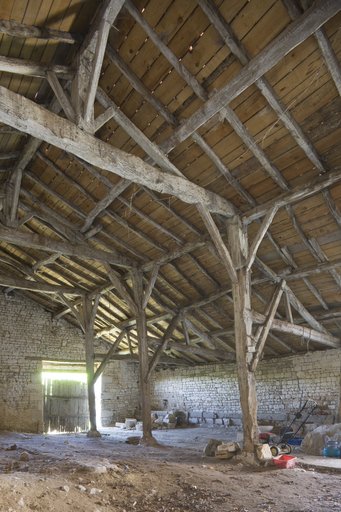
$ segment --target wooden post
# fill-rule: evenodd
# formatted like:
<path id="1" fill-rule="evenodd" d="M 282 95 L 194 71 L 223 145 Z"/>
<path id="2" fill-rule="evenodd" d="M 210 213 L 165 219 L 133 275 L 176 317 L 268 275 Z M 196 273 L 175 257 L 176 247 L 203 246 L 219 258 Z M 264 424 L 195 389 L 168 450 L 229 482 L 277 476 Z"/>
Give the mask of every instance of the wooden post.
<path id="1" fill-rule="evenodd" d="M 252 325 L 250 291 L 251 286 L 250 277 L 250 273 L 247 269 L 248 253 L 248 244 L 246 227 L 242 225 L 240 218 L 236 215 L 228 223 L 229 247 L 232 259 L 237 275 L 237 280 L 232 286 L 234 306 L 235 336 L 238 380 L 243 421 L 244 442 L 243 447 L 243 451 L 250 459 L 254 459 L 254 453 L 255 446 L 258 442 L 257 413 L 257 404 L 255 374 L 250 368 L 254 347 L 252 340 Z"/>
<path id="2" fill-rule="evenodd" d="M 94 387 L 95 383 L 94 378 L 94 313 L 91 299 L 87 296 L 84 296 L 83 303 L 83 321 L 85 337 L 86 368 L 87 376 L 88 400 L 90 423 L 90 429 L 87 434 L 88 437 L 99 437 L 102 435 L 97 431 L 96 413 L 95 392 Z"/>
<path id="3" fill-rule="evenodd" d="M 142 443 L 149 444 L 157 444 L 151 432 L 152 425 L 151 422 L 151 407 L 150 384 L 150 379 L 148 374 L 149 368 L 148 346 L 147 339 L 147 328 L 145 311 L 143 305 L 144 301 L 143 280 L 143 273 L 138 271 L 132 271 L 133 281 L 133 288 L 136 307 L 136 319 L 138 340 L 139 372 L 140 397 L 142 413 L 143 431 Z"/>
<path id="4" fill-rule="evenodd" d="M 338 409 L 336 415 L 335 421 L 338 423 L 341 423 L 341 372 L 340 375 L 340 379 L 339 394 Z"/>

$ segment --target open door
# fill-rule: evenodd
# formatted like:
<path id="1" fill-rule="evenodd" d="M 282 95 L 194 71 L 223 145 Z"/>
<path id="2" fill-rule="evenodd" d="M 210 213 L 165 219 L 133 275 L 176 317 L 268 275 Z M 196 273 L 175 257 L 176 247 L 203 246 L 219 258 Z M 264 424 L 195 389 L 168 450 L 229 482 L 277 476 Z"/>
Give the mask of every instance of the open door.
<path id="1" fill-rule="evenodd" d="M 44 361 L 43 365 L 42 380 L 44 392 L 44 433 L 78 432 L 87 431 L 89 428 L 89 417 L 87 395 L 87 377 L 84 364 L 76 363 L 68 363 Z M 100 405 L 97 392 L 97 403 Z M 100 385 L 98 382 L 97 389 Z"/>

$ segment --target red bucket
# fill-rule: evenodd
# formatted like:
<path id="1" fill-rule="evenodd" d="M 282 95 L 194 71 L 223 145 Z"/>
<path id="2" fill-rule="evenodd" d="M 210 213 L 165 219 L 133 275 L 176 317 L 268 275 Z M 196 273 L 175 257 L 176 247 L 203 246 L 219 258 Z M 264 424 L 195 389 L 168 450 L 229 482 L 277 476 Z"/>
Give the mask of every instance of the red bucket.
<path id="1" fill-rule="evenodd" d="M 274 458 L 273 457 L 273 462 L 278 468 L 285 469 L 291 468 L 295 467 L 296 460 L 297 458 L 293 456 L 289 455 L 281 455 L 281 456 Z"/>

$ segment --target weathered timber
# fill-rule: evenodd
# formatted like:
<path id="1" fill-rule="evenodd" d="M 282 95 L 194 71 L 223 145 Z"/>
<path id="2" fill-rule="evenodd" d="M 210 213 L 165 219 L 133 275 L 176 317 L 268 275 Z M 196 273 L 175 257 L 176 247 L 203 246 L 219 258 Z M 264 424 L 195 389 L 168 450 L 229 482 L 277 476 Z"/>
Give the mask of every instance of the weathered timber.
<path id="1" fill-rule="evenodd" d="M 167 264 L 173 260 L 198 249 L 204 247 L 208 243 L 204 240 L 196 242 L 190 242 L 184 245 L 180 248 L 173 251 L 170 251 L 156 260 L 149 262 L 141 264 L 141 270 L 146 272 L 152 270 L 155 265 L 161 266 Z"/>
<path id="2" fill-rule="evenodd" d="M 33 156 L 37 150 L 41 142 L 35 138 L 31 138 L 27 143 L 22 153 L 20 158 L 16 164 L 15 168 L 12 174 L 7 186 L 6 209 L 6 215 L 9 221 L 13 223 L 16 219 L 18 206 L 19 198 L 22 176 L 23 171 L 27 165 L 31 160 Z"/>
<path id="3" fill-rule="evenodd" d="M 93 317 L 93 307 L 91 299 L 87 296 L 84 296 L 82 307 L 83 322 L 85 334 L 85 343 L 86 365 L 87 379 L 89 412 L 90 422 L 90 429 L 88 433 L 88 437 L 101 437 L 97 429 L 96 412 L 96 402 L 94 386 L 94 363 L 95 359 L 94 350 L 94 326 L 92 321 Z"/>
<path id="4" fill-rule="evenodd" d="M 74 295 L 84 295 L 84 290 L 78 288 L 74 288 L 70 286 L 61 286 L 40 282 L 36 282 L 32 280 L 27 280 L 17 277 L 13 277 L 2 275 L 0 275 L 0 286 L 9 287 L 16 289 L 28 290 L 37 292 L 50 294 L 63 293 Z"/>
<path id="5" fill-rule="evenodd" d="M 137 314 L 137 307 L 135 302 L 131 295 L 131 291 L 125 283 L 123 277 L 119 275 L 111 269 L 109 265 L 105 265 L 109 278 L 112 283 L 115 287 L 118 292 L 131 310 L 135 314 Z"/>
<path id="6" fill-rule="evenodd" d="M 226 351 L 216 349 L 214 350 L 209 349 L 193 344 L 188 345 L 178 342 L 171 341 L 166 348 L 162 349 L 174 350 L 185 353 L 200 355 L 207 358 L 211 358 L 220 359 L 223 361 L 235 361 L 235 356 L 231 353 Z M 161 345 L 161 341 L 153 341 L 152 343 L 160 349 Z"/>
<path id="7" fill-rule="evenodd" d="M 138 340 L 139 372 L 140 379 L 139 379 L 141 407 L 143 427 L 143 434 L 142 441 L 147 444 L 150 444 L 154 442 L 151 429 L 151 400 L 150 379 L 148 378 L 149 364 L 147 334 L 147 328 L 145 311 L 142 306 L 144 294 L 143 291 L 143 273 L 134 269 L 132 272 L 133 288 L 135 302 L 137 310 L 137 317 L 136 321 Z"/>
<path id="8" fill-rule="evenodd" d="M 69 98 L 63 87 L 61 85 L 55 72 L 49 71 L 47 73 L 47 79 L 59 103 L 67 117 L 71 121 L 75 122 L 76 115 Z"/>
<path id="9" fill-rule="evenodd" d="M 214 94 L 211 98 L 177 129 L 162 147 L 166 153 L 172 150 L 175 146 L 183 141 L 224 107 L 277 64 L 286 55 L 307 38 L 332 17 L 338 13 L 341 8 L 340 4 L 338 0 L 319 0 L 297 20 L 292 23 L 241 70 L 239 74 L 232 79 L 227 85 Z"/>
<path id="10" fill-rule="evenodd" d="M 143 303 L 142 305 L 143 309 L 145 309 L 151 296 L 153 289 L 157 279 L 159 270 L 159 266 L 158 264 L 154 264 L 147 286 L 144 293 Z"/>
<path id="11" fill-rule="evenodd" d="M 93 378 L 93 382 L 95 383 L 103 372 L 106 366 L 110 359 L 117 349 L 118 349 L 119 345 L 126 334 L 125 330 L 121 332 L 117 338 L 113 343 L 109 350 L 101 362 L 94 374 Z"/>
<path id="12" fill-rule="evenodd" d="M 19 23 L 13 20 L 0 20 L 0 33 L 6 34 L 13 37 L 24 38 L 30 38 L 46 40 L 52 40 L 71 45 L 81 41 L 81 36 L 77 34 L 49 28 L 47 27 L 41 27 Z"/>
<path id="13" fill-rule="evenodd" d="M 197 206 L 198 210 L 207 229 L 210 235 L 222 262 L 227 270 L 229 277 L 234 284 L 237 280 L 237 275 L 229 252 L 226 246 L 223 241 L 219 231 L 212 217 L 208 211 L 199 204 Z"/>
<path id="14" fill-rule="evenodd" d="M 118 266 L 129 267 L 133 264 L 129 259 L 113 252 L 108 252 L 96 249 L 84 244 L 78 243 L 65 242 L 42 236 L 41 235 L 13 230 L 0 226 L 0 240 L 16 245 L 26 247 L 42 250 L 48 252 L 55 252 L 72 256 L 76 256 L 81 258 L 97 260 L 110 263 Z"/>
<path id="15" fill-rule="evenodd" d="M 121 179 L 109 192 L 103 199 L 99 201 L 93 209 L 88 215 L 81 229 L 82 233 L 86 232 L 90 227 L 97 216 L 105 210 L 130 184 L 130 181 L 123 179 Z"/>
<path id="16" fill-rule="evenodd" d="M 332 77 L 339 94 L 341 96 L 341 67 L 337 57 L 327 36 L 323 27 L 322 27 L 316 31 L 314 35 L 316 39 L 329 71 Z M 289 14 L 293 20 L 297 19 L 302 13 L 302 9 L 300 4 L 295 0 L 284 0 L 284 4 L 288 10 Z"/>
<path id="17" fill-rule="evenodd" d="M 249 254 L 246 266 L 248 271 L 250 270 L 254 261 L 259 247 L 272 221 L 278 209 L 277 205 L 274 205 L 267 214 L 264 218 L 260 227 L 251 245 L 249 250 Z"/>
<path id="18" fill-rule="evenodd" d="M 177 366 L 184 366 L 188 367 L 190 364 L 187 360 L 180 358 L 175 358 L 168 356 L 161 356 L 158 365 Z M 111 356 L 110 360 L 114 360 L 132 362 L 138 364 L 139 359 L 137 354 L 116 353 Z M 100 360 L 103 358 L 103 354 L 96 353 L 95 356 L 96 360 Z"/>
<path id="19" fill-rule="evenodd" d="M 310 313 L 296 296 L 290 287 L 286 283 L 285 287 L 285 291 L 288 297 L 291 304 L 302 317 L 312 328 L 324 333 L 328 334 L 328 332 Z M 262 261 L 257 258 L 257 262 L 262 271 L 275 282 L 279 282 L 280 278 L 271 268 Z"/>
<path id="20" fill-rule="evenodd" d="M 285 281 L 282 281 L 276 289 L 271 301 L 270 305 L 269 310 L 266 316 L 266 320 L 263 326 L 258 340 L 256 344 L 255 349 L 251 363 L 251 369 L 255 372 L 262 355 L 265 344 L 267 338 L 279 304 L 280 300 L 282 296 L 285 285 Z"/>
<path id="21" fill-rule="evenodd" d="M 265 77 L 261 77 L 254 84 L 259 88 L 264 97 L 296 141 L 319 171 L 325 172 L 323 164 L 316 150 L 311 142 L 305 134 L 285 104 L 280 100 L 275 91 Z M 197 0 L 200 6 L 223 39 L 225 43 L 243 66 L 247 65 L 250 59 L 247 52 L 240 41 L 236 37 L 230 25 L 224 20 L 219 11 L 211 0 Z M 293 18 L 294 20 L 301 15 L 303 11 L 297 11 Z M 293 3 L 293 0 L 284 0 L 284 4 Z M 316 33 L 324 29 L 319 29 Z"/>
<path id="22" fill-rule="evenodd" d="M 6 202 L 5 207 L 7 223 L 12 224 L 14 223 L 17 217 L 19 198 L 23 173 L 25 169 L 36 153 L 41 143 L 42 142 L 38 139 L 31 137 L 26 144 L 22 152 L 20 157 L 15 166 L 8 181 L 6 191 Z M 52 112 L 57 113 L 60 111 L 60 103 L 55 99 L 53 99 L 49 107 Z"/>
<path id="23" fill-rule="evenodd" d="M 166 349 L 168 344 L 179 321 L 179 315 L 172 318 L 164 334 L 159 346 L 156 351 L 155 351 L 151 360 L 149 363 L 149 366 L 147 374 L 147 380 L 149 380 L 152 374 L 160 359 L 162 354 Z"/>
<path id="24" fill-rule="evenodd" d="M 291 323 L 293 323 L 293 318 L 290 301 L 287 293 L 286 292 L 284 296 L 285 298 L 285 302 L 286 314 L 287 320 Z"/>
<path id="25" fill-rule="evenodd" d="M 160 112 L 164 118 L 167 122 L 173 125 L 177 124 L 175 116 L 171 113 L 155 95 L 151 94 L 151 92 L 130 68 L 115 50 L 108 43 L 106 53 L 109 58 L 118 68 L 139 93 L 155 108 L 156 112 Z"/>
<path id="26" fill-rule="evenodd" d="M 243 217 L 243 221 L 249 223 L 264 216 L 269 210 L 275 206 L 279 208 L 304 200 L 324 190 L 341 181 L 341 174 L 340 169 L 327 173 L 322 176 L 315 179 L 310 184 L 296 187 L 291 190 L 276 197 L 276 199 L 269 201 L 259 206 L 253 208 L 246 212 Z"/>
<path id="27" fill-rule="evenodd" d="M 254 372 L 250 370 L 250 363 L 252 359 L 253 348 L 252 335 L 251 300 L 251 286 L 250 273 L 246 268 L 246 264 L 248 256 L 248 245 L 246 227 L 242 225 L 240 218 L 236 216 L 229 222 L 228 227 L 229 243 L 232 260 L 234 265 L 237 270 L 237 281 L 232 283 L 232 289 L 234 309 L 234 327 L 238 381 L 240 396 L 240 400 L 243 418 L 243 430 L 244 434 L 243 451 L 251 457 L 254 457 L 254 453 L 255 446 L 258 442 L 256 385 Z"/>
<path id="28" fill-rule="evenodd" d="M 35 272 L 37 272 L 40 268 L 48 265 L 55 262 L 61 255 L 60 253 L 54 253 L 48 257 L 38 261 L 33 265 L 32 270 Z"/>
<path id="29" fill-rule="evenodd" d="M 43 78 L 47 78 L 48 71 L 51 71 L 62 78 L 67 79 L 71 78 L 73 75 L 73 71 L 69 67 L 61 65 L 51 65 L 43 64 L 32 61 L 8 57 L 0 56 L 0 71 L 10 73 L 38 77 Z"/>
<path id="30" fill-rule="evenodd" d="M 94 134 L 96 132 L 110 120 L 113 116 L 112 110 L 111 108 L 107 108 L 102 114 L 98 115 L 94 121 L 93 126 L 93 130 Z"/>
<path id="31" fill-rule="evenodd" d="M 326 334 L 304 326 L 290 323 L 285 321 L 274 319 L 272 322 L 270 329 L 275 331 L 282 332 L 294 335 L 319 343 L 319 344 L 334 348 L 340 348 L 341 344 L 341 341 L 335 337 L 329 334 Z M 258 312 L 252 311 L 252 319 L 254 323 L 264 324 L 266 321 L 266 316 Z"/>
<path id="32" fill-rule="evenodd" d="M 25 98 L 1 86 L 0 91 L 0 120 L 6 123 L 71 153 L 96 166 L 139 184 L 144 185 L 159 192 L 171 194 L 188 203 L 202 204 L 211 211 L 228 217 L 234 214 L 235 210 L 232 204 L 220 196 L 178 176 L 171 176 L 145 163 L 139 158 L 119 150 L 83 131 L 69 121 L 49 112 L 44 108 Z"/>

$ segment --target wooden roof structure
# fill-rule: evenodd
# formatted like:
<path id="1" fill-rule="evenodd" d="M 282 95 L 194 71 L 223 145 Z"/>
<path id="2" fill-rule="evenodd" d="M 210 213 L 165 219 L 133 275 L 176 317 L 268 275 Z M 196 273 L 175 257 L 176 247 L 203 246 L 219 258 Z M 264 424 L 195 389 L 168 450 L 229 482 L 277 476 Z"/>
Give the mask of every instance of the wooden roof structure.
<path id="1" fill-rule="evenodd" d="M 58 318 L 77 324 L 83 294 L 93 301 L 95 335 L 112 345 L 111 357 L 130 359 L 137 358 L 136 307 L 132 287 L 133 273 L 143 275 L 144 290 L 143 301 L 147 318 L 149 355 L 155 364 L 202 364 L 235 359 L 233 286 L 238 270 L 232 258 L 227 226 L 233 217 L 241 219 L 250 243 L 246 267 L 252 274 L 251 311 L 254 339 L 262 344 L 265 357 L 341 346 L 341 135 L 340 0 L 318 0 L 313 4 L 291 0 L 91 0 L 3 0 L 0 7 L 0 282 L 6 293 L 18 288 Z"/>

